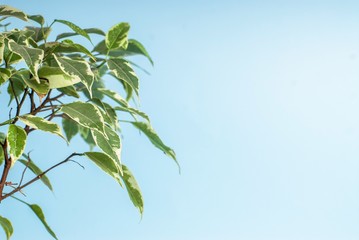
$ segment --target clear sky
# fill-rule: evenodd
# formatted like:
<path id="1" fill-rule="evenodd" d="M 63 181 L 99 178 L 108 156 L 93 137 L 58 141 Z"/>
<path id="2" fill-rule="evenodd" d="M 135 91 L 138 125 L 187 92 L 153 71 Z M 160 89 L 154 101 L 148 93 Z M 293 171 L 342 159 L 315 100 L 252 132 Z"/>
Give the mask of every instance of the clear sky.
<path id="1" fill-rule="evenodd" d="M 150 71 L 151 75 L 141 74 L 141 108 L 151 116 L 153 125 L 166 143 L 175 149 L 182 168 L 182 175 L 178 174 L 176 165 L 131 128 L 124 127 L 124 141 L 123 160 L 132 169 L 142 189 L 145 200 L 145 212 L 142 220 L 123 190 L 109 177 L 83 159 L 86 171 L 70 163 L 49 174 L 55 190 L 53 195 L 39 183 L 26 190 L 28 201 L 42 205 L 48 221 L 61 240 L 87 239 L 92 240 L 219 240 L 359 240 L 359 3 L 355 1 L 258 1 L 213 1 L 209 0 L 175 1 L 125 1 L 121 0 L 83 1 L 34 1 L 7 0 L 1 2 L 14 6 L 32 14 L 41 13 L 50 21 L 55 18 L 71 20 L 82 27 L 98 27 L 106 29 L 119 22 L 126 21 L 132 25 L 130 37 L 138 39 L 145 45 L 155 61 L 154 69 L 143 59 L 138 57 L 138 62 Z M 13 240 L 49 240 L 50 236 L 27 208 L 13 201 L 6 201 L 0 207 L 0 214 L 12 219 L 15 229 Z M 49 135 L 33 134 L 36 142 L 26 149 L 35 149 L 32 156 L 43 160 L 42 167 L 61 160 L 76 148 L 85 149 L 79 138 L 73 147 L 67 149 L 65 144 L 55 145 L 58 139 Z M 67 29 L 57 24 L 58 31 Z"/>

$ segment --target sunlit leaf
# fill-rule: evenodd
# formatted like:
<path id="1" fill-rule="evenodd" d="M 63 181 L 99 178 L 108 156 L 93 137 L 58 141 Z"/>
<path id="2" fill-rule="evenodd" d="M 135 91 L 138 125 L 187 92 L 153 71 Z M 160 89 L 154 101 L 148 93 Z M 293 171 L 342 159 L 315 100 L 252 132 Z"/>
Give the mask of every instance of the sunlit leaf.
<path id="1" fill-rule="evenodd" d="M 144 203 L 141 191 L 139 186 L 136 180 L 130 170 L 124 165 L 122 165 L 123 170 L 123 174 L 122 178 L 126 187 L 128 193 L 131 200 L 135 207 L 139 209 L 141 216 L 143 213 Z"/>
<path id="2" fill-rule="evenodd" d="M 27 15 L 22 11 L 13 7 L 5 5 L 0 5 L 0 16 L 9 16 L 18 18 L 24 21 L 28 21 Z"/>
<path id="3" fill-rule="evenodd" d="M 83 36 L 89 40 L 91 43 L 91 40 L 87 32 L 78 26 L 73 23 L 69 21 L 63 20 L 57 20 L 59 19 L 55 20 L 55 22 L 59 22 L 66 25 L 72 29 L 72 30 L 78 34 Z"/>
<path id="4" fill-rule="evenodd" d="M 86 29 L 82 29 L 88 34 L 96 34 L 100 35 L 105 36 L 105 34 L 101 29 L 95 28 L 88 28 Z M 56 37 L 56 41 L 61 40 L 59 39 L 75 36 L 80 34 L 76 33 L 68 32 L 69 33 L 64 33 L 60 34 Z"/>
<path id="5" fill-rule="evenodd" d="M 120 23 L 114 26 L 107 32 L 105 40 L 106 45 L 109 50 L 118 48 L 122 48 L 121 47 L 126 49 L 128 44 L 128 34 L 130 27 L 128 23 Z"/>
<path id="6" fill-rule="evenodd" d="M 63 93 L 68 96 L 71 96 L 76 98 L 80 98 L 80 97 L 76 90 L 74 86 L 70 85 L 70 86 L 59 88 L 57 88 L 57 90 Z"/>
<path id="7" fill-rule="evenodd" d="M 11 74 L 10 70 L 9 70 L 5 68 L 0 68 L 0 85 L 2 85 L 4 83 L 10 78 Z"/>
<path id="8" fill-rule="evenodd" d="M 24 115 L 18 117 L 20 121 L 21 121 L 32 128 L 58 135 L 66 141 L 67 141 L 65 137 L 63 135 L 59 126 L 55 123 L 44 119 L 44 118 L 31 115 Z"/>
<path id="9" fill-rule="evenodd" d="M 62 69 L 57 67 L 52 67 L 44 66 L 39 69 L 38 73 L 39 77 L 43 79 L 47 79 L 49 83 L 49 88 L 52 89 L 57 88 L 61 88 L 73 85 L 79 82 L 80 82 L 80 78 L 79 78 L 75 76 L 70 76 L 65 73 Z"/>
<path id="10" fill-rule="evenodd" d="M 13 124 L 12 123 L 9 127 L 7 135 L 9 149 L 11 160 L 12 158 L 12 166 L 16 161 L 22 154 L 25 148 L 26 144 L 27 135 L 23 128 L 21 128 Z"/>

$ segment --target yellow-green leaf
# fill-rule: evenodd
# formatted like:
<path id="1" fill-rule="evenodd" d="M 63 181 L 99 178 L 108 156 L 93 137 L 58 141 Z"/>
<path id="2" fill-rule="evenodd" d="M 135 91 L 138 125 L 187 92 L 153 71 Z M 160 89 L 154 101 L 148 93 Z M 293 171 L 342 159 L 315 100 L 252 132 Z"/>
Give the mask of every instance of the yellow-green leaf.
<path id="1" fill-rule="evenodd" d="M 106 45 L 108 49 L 109 50 L 118 48 L 122 48 L 121 47 L 126 49 L 128 44 L 128 34 L 130 27 L 128 23 L 120 23 L 116 25 L 115 25 L 107 32 L 105 40 Z"/>
<path id="2" fill-rule="evenodd" d="M 5 232 L 7 240 L 9 240 L 13 233 L 13 228 L 11 222 L 7 219 L 1 216 L 0 217 L 0 224 Z"/>
<path id="3" fill-rule="evenodd" d="M 7 136 L 8 144 L 9 148 L 10 156 L 12 160 L 12 166 L 16 161 L 22 154 L 25 148 L 26 144 L 27 135 L 23 128 L 21 128 L 13 124 L 10 124 Z"/>
<path id="4" fill-rule="evenodd" d="M 144 203 L 141 191 L 139 186 L 136 180 L 130 170 L 124 165 L 122 165 L 123 170 L 123 174 L 122 178 L 126 187 L 128 193 L 131 200 L 135 207 L 139 209 L 141 215 L 143 214 L 144 204 Z"/>

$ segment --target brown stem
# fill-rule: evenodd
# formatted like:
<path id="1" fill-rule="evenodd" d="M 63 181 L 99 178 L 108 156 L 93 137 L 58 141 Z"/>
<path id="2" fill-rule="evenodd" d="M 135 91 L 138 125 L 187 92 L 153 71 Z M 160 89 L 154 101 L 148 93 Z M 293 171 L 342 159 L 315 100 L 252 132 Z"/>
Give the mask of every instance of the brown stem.
<path id="1" fill-rule="evenodd" d="M 7 153 L 7 140 L 6 138 L 2 146 L 3 151 L 4 155 L 5 161 L 4 167 L 2 175 L 0 182 L 0 202 L 1 202 L 3 198 L 2 197 L 3 190 L 5 185 L 6 181 L 11 165 L 11 157 L 10 159 Z"/>
<path id="2" fill-rule="evenodd" d="M 16 188 L 12 191 L 11 192 L 6 194 L 1 197 L 2 200 L 20 191 L 24 188 L 40 179 L 47 173 L 53 169 L 71 160 L 72 157 L 77 156 L 82 156 L 85 154 L 81 153 L 73 153 L 70 155 L 64 160 L 54 165 L 32 179 L 23 185 Z"/>

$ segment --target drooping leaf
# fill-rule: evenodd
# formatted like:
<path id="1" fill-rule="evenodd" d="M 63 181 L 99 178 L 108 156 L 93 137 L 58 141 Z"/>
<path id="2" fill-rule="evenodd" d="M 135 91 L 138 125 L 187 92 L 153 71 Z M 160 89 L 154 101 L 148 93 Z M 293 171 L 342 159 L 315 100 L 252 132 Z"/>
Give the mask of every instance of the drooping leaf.
<path id="1" fill-rule="evenodd" d="M 34 174 L 38 176 L 39 175 L 43 173 L 43 171 L 37 166 L 36 166 L 34 162 L 30 160 L 26 160 L 20 159 L 21 160 L 17 160 L 20 162 L 31 170 Z M 46 175 L 42 175 L 40 179 L 45 185 L 46 186 L 52 191 L 53 191 L 52 185 L 51 185 L 50 181 Z"/>
<path id="2" fill-rule="evenodd" d="M 106 154 L 101 152 L 85 152 L 84 154 L 91 160 L 106 173 L 112 177 L 122 186 L 120 179 L 120 176 L 119 169 L 116 162 L 110 157 Z"/>
<path id="3" fill-rule="evenodd" d="M 114 110 L 119 111 L 130 113 L 132 115 L 137 115 L 145 119 L 149 122 L 150 122 L 150 120 L 149 116 L 145 113 L 139 110 L 128 106 L 126 107 L 117 106 L 113 108 Z"/>
<path id="4" fill-rule="evenodd" d="M 130 39 L 126 51 L 127 52 L 135 54 L 139 54 L 145 56 L 150 62 L 153 66 L 153 61 L 145 48 L 141 43 L 134 39 Z"/>
<path id="5" fill-rule="evenodd" d="M 120 23 L 116 25 L 115 25 L 107 32 L 105 40 L 106 45 L 109 50 L 123 47 L 122 48 L 126 49 L 128 44 L 128 34 L 130 27 L 128 23 Z"/>
<path id="6" fill-rule="evenodd" d="M 75 121 L 71 120 L 73 119 L 65 118 L 66 117 L 62 118 L 62 124 L 65 134 L 67 138 L 68 142 L 70 142 L 73 137 L 78 133 L 79 129 L 78 125 Z"/>
<path id="7" fill-rule="evenodd" d="M 93 52 L 97 52 L 103 55 L 106 55 L 108 53 L 108 49 L 106 45 L 105 40 L 100 41 L 97 45 L 96 45 L 92 51 Z"/>
<path id="8" fill-rule="evenodd" d="M 128 193 L 131 200 L 135 207 L 139 209 L 141 216 L 143 213 L 144 203 L 141 191 L 139 186 L 136 180 L 130 170 L 124 165 L 122 165 L 123 170 L 123 174 L 122 178 L 124 182 Z"/>
<path id="9" fill-rule="evenodd" d="M 26 205 L 31 209 L 41 222 L 49 234 L 54 238 L 58 240 L 57 236 L 55 234 L 48 224 L 47 223 L 45 217 L 41 208 L 36 204 L 30 204 L 18 198 L 14 197 L 13 198 L 21 202 Z"/>
<path id="10" fill-rule="evenodd" d="M 59 126 L 55 123 L 44 119 L 44 118 L 31 115 L 24 115 L 18 117 L 20 121 L 33 128 L 36 129 L 43 131 L 52 133 L 57 135 L 64 139 L 67 142 L 66 138 L 63 135 Z"/>
<path id="11" fill-rule="evenodd" d="M 101 89 L 105 87 L 105 85 L 102 79 L 98 79 L 94 81 L 92 86 L 91 89 L 91 96 L 90 93 L 85 89 L 84 88 L 83 93 L 90 101 L 93 98 L 103 99 L 104 98 L 104 94 L 100 91 L 97 89 Z"/>
<path id="12" fill-rule="evenodd" d="M 88 49 L 83 46 L 79 44 L 75 43 L 68 39 L 66 39 L 57 46 L 54 48 L 53 53 L 69 53 L 78 52 L 86 54 L 89 57 L 94 61 L 96 61 L 96 59 Z"/>
<path id="13" fill-rule="evenodd" d="M 114 101 L 118 103 L 122 106 L 128 106 L 128 105 L 127 101 L 120 96 L 117 92 L 107 89 L 103 88 L 102 88 L 100 88 L 96 90 L 103 92 L 101 93 L 103 93 L 107 96 L 114 100 Z"/>
<path id="14" fill-rule="evenodd" d="M 49 83 L 49 88 L 52 89 L 57 88 L 61 88 L 73 85 L 79 82 L 80 80 L 79 78 L 67 75 L 61 68 L 55 67 L 44 66 L 39 69 L 38 73 L 39 77 L 43 79 L 47 79 Z"/>
<path id="15" fill-rule="evenodd" d="M 121 167 L 121 150 L 122 150 L 121 146 L 121 142 L 120 138 L 117 133 L 107 126 L 105 126 L 105 131 L 106 135 L 96 130 L 91 130 L 92 136 L 97 146 L 104 152 L 114 159 L 117 164 L 118 167 L 120 172 L 122 172 Z"/>
<path id="16" fill-rule="evenodd" d="M 64 105 L 61 109 L 61 111 L 65 113 L 72 119 L 76 122 L 85 127 L 91 129 L 95 129 L 99 131 L 100 132 L 104 133 L 104 120 L 100 112 L 93 104 L 77 101 Z"/>
<path id="17" fill-rule="evenodd" d="M 44 56 L 44 51 L 40 49 L 37 49 L 31 48 L 21 45 L 18 44 L 12 40 L 9 41 L 9 46 L 10 50 L 21 56 L 25 61 L 25 62 L 29 68 L 30 71 L 34 77 L 37 82 L 40 83 L 40 82 L 37 71 Z"/>
<path id="18" fill-rule="evenodd" d="M 80 61 L 74 60 L 64 57 L 57 57 L 54 53 L 53 55 L 54 57 L 63 72 L 75 79 L 79 79 L 86 87 L 87 88 L 89 93 L 91 94 L 91 89 L 94 79 L 94 75 L 89 64 L 85 61 Z"/>
<path id="19" fill-rule="evenodd" d="M 91 132 L 89 128 L 86 128 L 82 126 L 79 126 L 79 130 L 81 138 L 86 142 L 84 143 L 87 143 L 90 149 L 91 152 L 93 149 L 96 145 L 96 144 L 92 136 Z"/>
<path id="20" fill-rule="evenodd" d="M 40 24 L 41 26 L 44 25 L 45 21 L 43 16 L 39 15 L 28 15 L 27 17 L 32 20 Z"/>
<path id="21" fill-rule="evenodd" d="M 116 77 L 124 81 L 130 85 L 133 89 L 138 96 L 139 87 L 139 83 L 138 78 L 135 73 L 133 69 L 131 67 L 128 62 L 123 59 L 109 59 L 107 62 L 109 69 L 113 72 Z"/>
<path id="22" fill-rule="evenodd" d="M 10 98 L 9 105 L 15 97 L 18 97 L 23 93 L 26 86 L 25 82 L 21 79 L 16 77 L 13 77 L 9 82 L 8 86 L 7 91 L 10 96 Z"/>
<path id="23" fill-rule="evenodd" d="M 36 42 L 39 42 L 47 38 L 51 32 L 51 28 L 45 27 L 40 27 L 42 28 L 36 27 L 28 26 L 24 29 L 29 30 L 34 32 L 34 35 L 32 35 L 32 39 Z M 31 39 L 30 37 L 29 39 Z"/>
<path id="24" fill-rule="evenodd" d="M 110 125 L 116 130 L 120 129 L 119 128 L 118 118 L 116 113 L 112 106 L 106 103 L 101 101 L 100 99 L 94 98 L 90 100 L 103 110 L 103 114 L 102 114 L 105 121 L 106 122 Z"/>
<path id="25" fill-rule="evenodd" d="M 165 145 L 152 127 L 148 123 L 142 122 L 131 122 L 133 126 L 134 126 L 138 129 L 145 134 L 152 143 L 154 146 L 163 151 L 163 152 L 174 160 L 176 160 L 175 161 L 179 168 L 180 167 L 179 164 L 176 159 L 176 155 L 174 151 L 169 147 Z"/>
<path id="26" fill-rule="evenodd" d="M 87 32 L 83 29 L 73 23 L 69 21 L 64 20 L 60 20 L 56 19 L 55 22 L 59 22 L 68 26 L 69 27 L 75 32 L 80 35 L 85 37 L 86 38 L 91 42 L 91 40 Z"/>
<path id="27" fill-rule="evenodd" d="M 74 86 L 71 85 L 66 87 L 61 88 L 57 88 L 57 90 L 61 92 L 62 93 L 63 93 L 68 96 L 71 96 L 76 98 L 80 98 L 80 97 L 76 90 Z"/>
<path id="28" fill-rule="evenodd" d="M 25 149 L 27 136 L 25 130 L 13 124 L 12 123 L 9 127 L 7 135 L 9 149 L 11 160 L 12 158 L 12 166 L 16 161 L 22 154 L 24 150 Z"/>
<path id="29" fill-rule="evenodd" d="M 4 83 L 9 79 L 11 75 L 11 71 L 8 69 L 4 68 L 0 68 L 0 86 Z"/>
<path id="30" fill-rule="evenodd" d="M 27 15 L 22 11 L 13 7 L 5 5 L 0 5 L 0 16 L 9 16 L 18 18 L 24 21 L 28 21 Z"/>
<path id="31" fill-rule="evenodd" d="M 35 90 L 35 92 L 41 95 L 46 95 L 49 91 L 50 90 L 49 85 L 49 81 L 40 77 L 40 83 L 37 82 L 34 78 L 30 78 L 30 72 L 27 70 L 22 70 L 24 71 L 19 71 L 15 74 L 12 77 L 13 80 L 16 79 L 19 81 L 23 82 L 29 87 L 34 90 Z"/>
<path id="32" fill-rule="evenodd" d="M 105 36 L 105 34 L 101 29 L 95 28 L 88 28 L 86 29 L 82 29 L 88 34 L 96 34 L 100 35 Z M 56 41 L 60 40 L 60 39 L 69 37 L 79 35 L 78 33 L 68 32 L 69 33 L 64 33 L 60 34 L 56 37 Z"/>
<path id="33" fill-rule="evenodd" d="M 0 217 L 0 224 L 5 232 L 7 239 L 8 240 L 9 240 L 13 233 L 13 228 L 11 223 L 8 219 L 1 216 Z"/>

